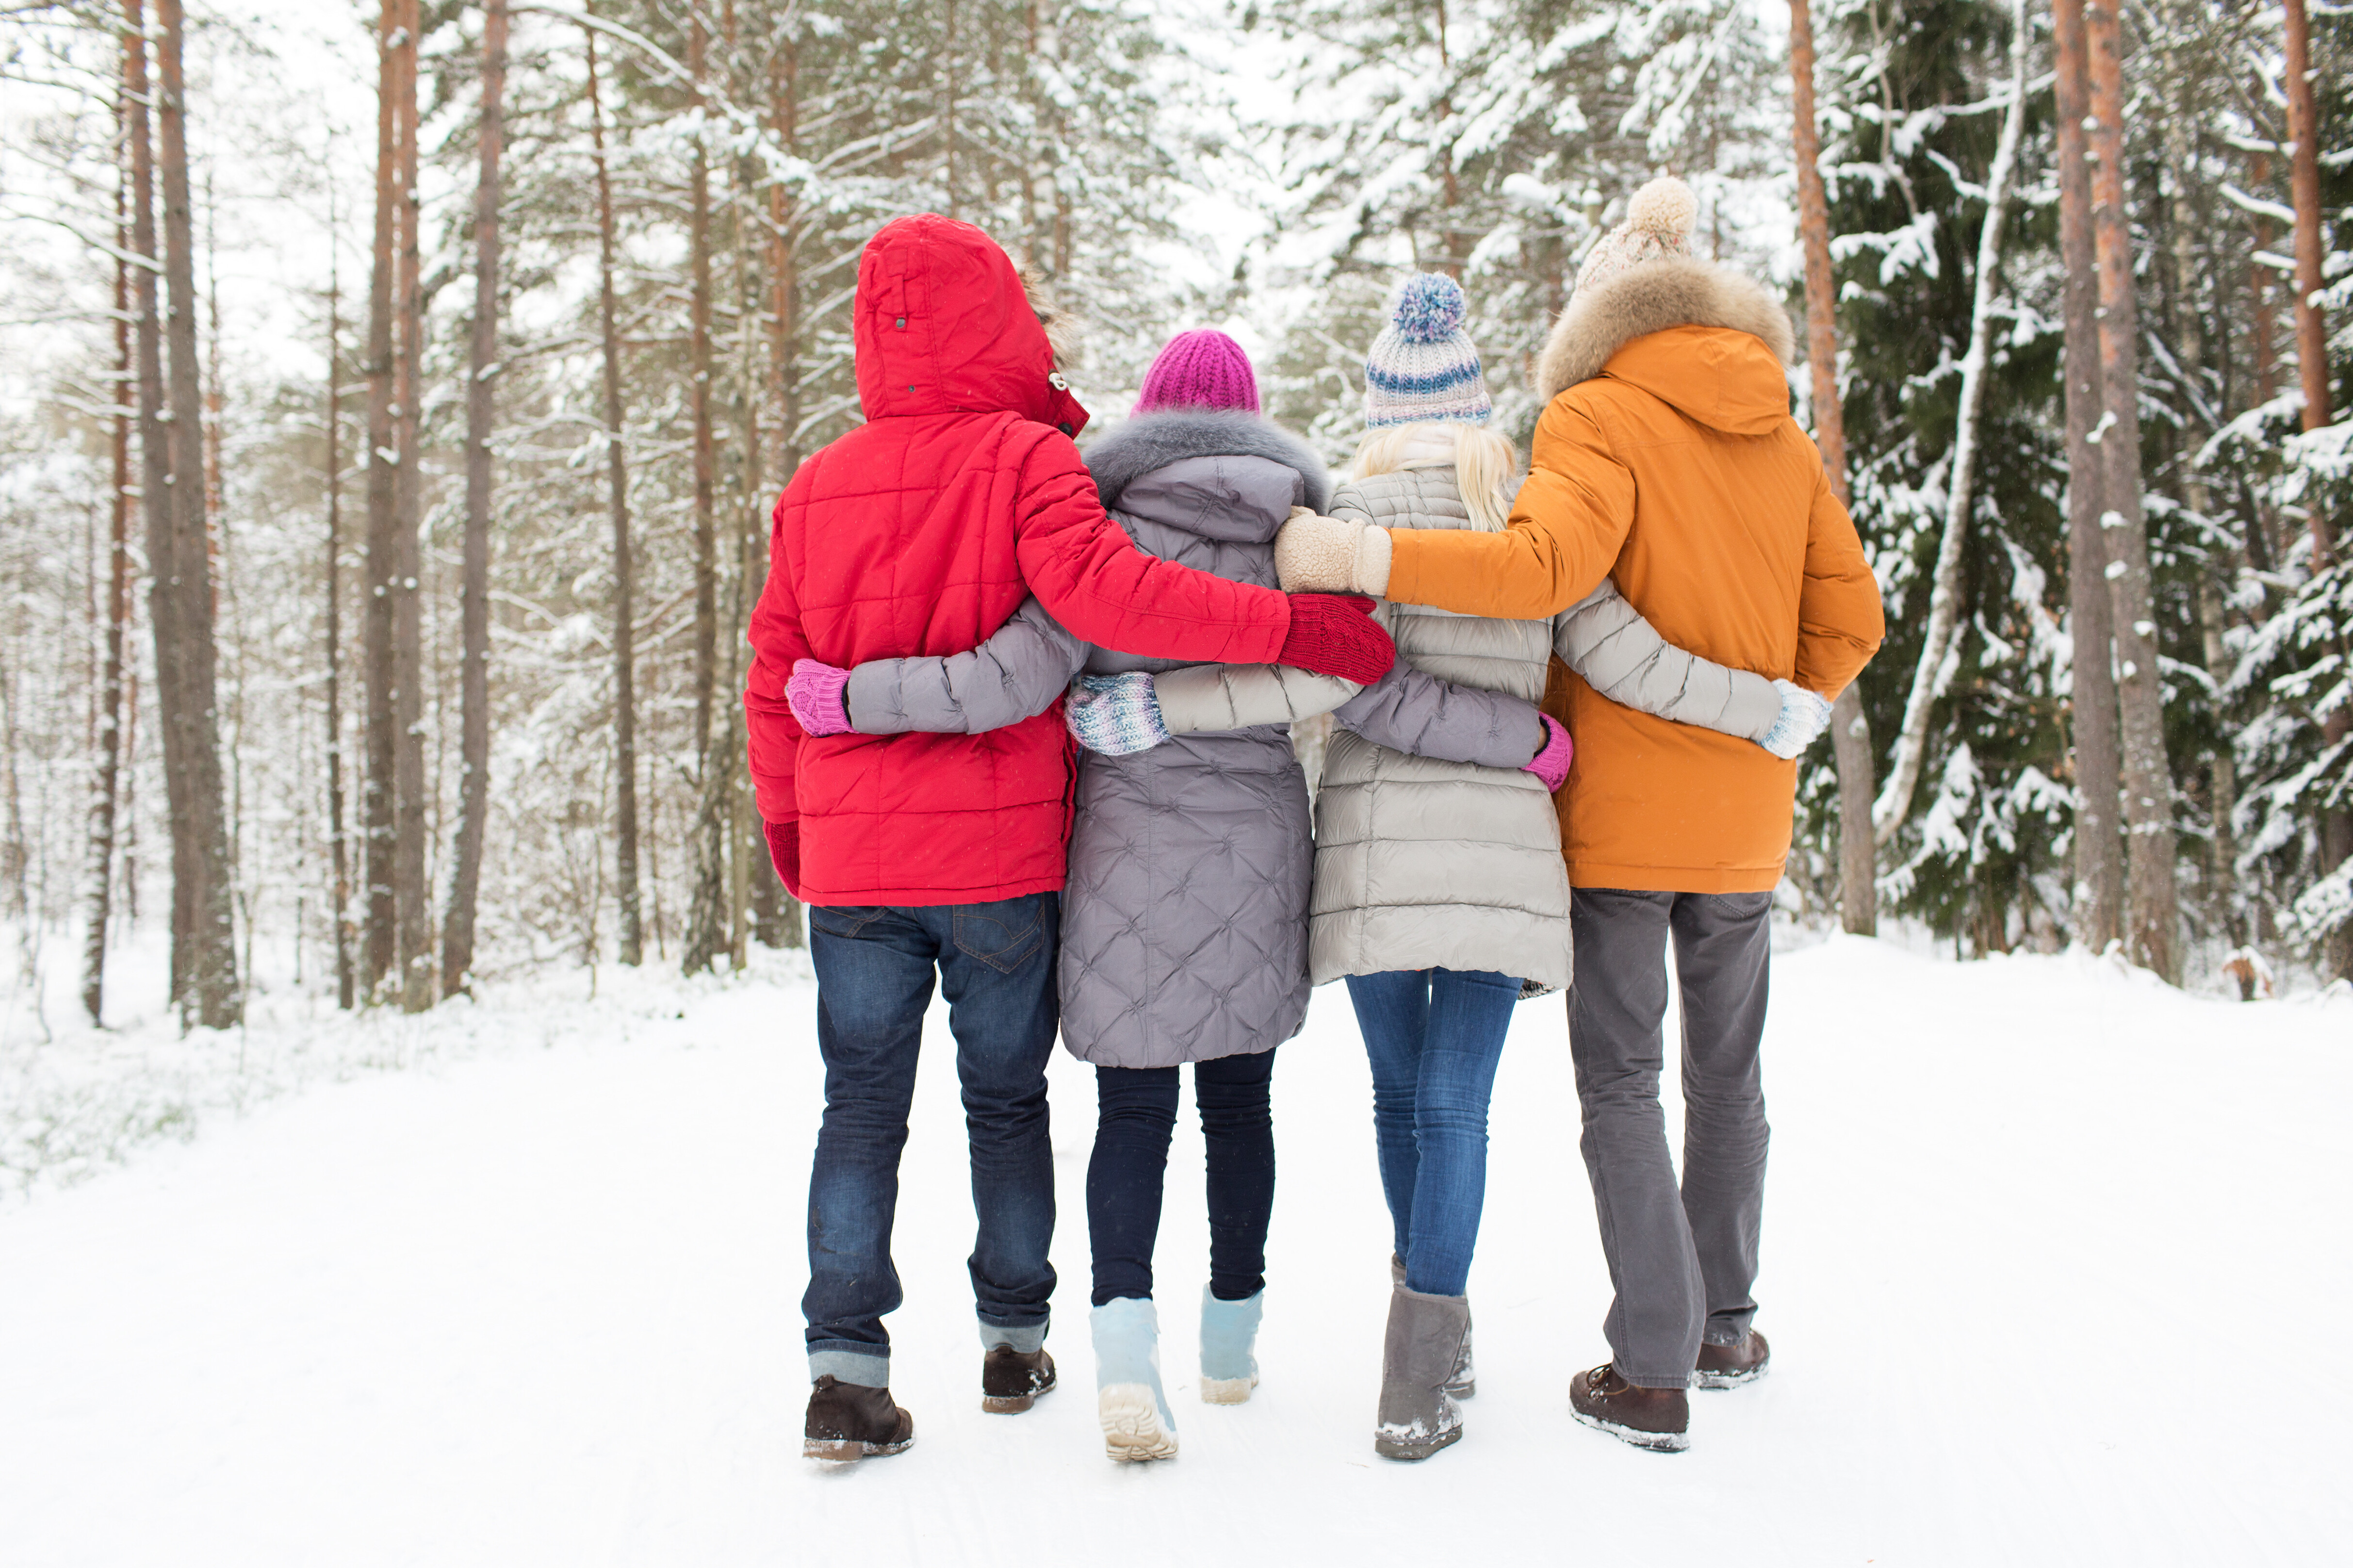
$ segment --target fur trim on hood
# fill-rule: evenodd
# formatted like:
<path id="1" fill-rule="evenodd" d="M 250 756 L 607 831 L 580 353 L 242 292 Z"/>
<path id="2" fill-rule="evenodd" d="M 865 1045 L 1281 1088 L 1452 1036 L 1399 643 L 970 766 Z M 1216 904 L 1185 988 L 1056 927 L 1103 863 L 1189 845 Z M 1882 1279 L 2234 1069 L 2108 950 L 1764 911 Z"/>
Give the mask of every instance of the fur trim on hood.
<path id="1" fill-rule="evenodd" d="M 1697 259 L 1665 258 L 1642 262 L 1592 289 L 1579 289 L 1553 329 L 1535 368 L 1534 385 L 1540 401 L 1547 404 L 1565 389 L 1600 374 L 1612 355 L 1631 340 L 1677 326 L 1692 325 L 1729 329 L 1757 336 L 1785 367 L 1794 355 L 1794 331 L 1785 307 L 1765 286 L 1725 266 Z"/>
<path id="2" fill-rule="evenodd" d="M 1261 458 L 1293 468 L 1305 479 L 1305 504 L 1320 513 L 1329 501 L 1330 481 L 1324 465 L 1303 442 L 1259 416 L 1238 412 L 1168 408 L 1134 416 L 1090 444 L 1083 455 L 1105 508 L 1113 508 L 1126 487 L 1142 477 L 1186 458 L 1208 456 L 1247 456 Z"/>

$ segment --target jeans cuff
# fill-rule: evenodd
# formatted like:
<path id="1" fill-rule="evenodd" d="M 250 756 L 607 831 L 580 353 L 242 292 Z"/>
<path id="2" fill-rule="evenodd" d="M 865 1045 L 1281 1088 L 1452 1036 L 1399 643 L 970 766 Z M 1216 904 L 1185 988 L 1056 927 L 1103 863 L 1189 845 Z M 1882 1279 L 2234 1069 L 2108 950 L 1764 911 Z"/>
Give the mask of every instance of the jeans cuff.
<path id="1" fill-rule="evenodd" d="M 1694 1375 L 1690 1371 L 1680 1373 L 1642 1374 L 1632 1372 L 1621 1365 L 1614 1365 L 1613 1370 L 1627 1383 L 1638 1387 L 1656 1389 L 1688 1389 L 1692 1384 Z"/>
<path id="2" fill-rule="evenodd" d="M 808 1359 L 811 1382 L 828 1374 L 841 1383 L 871 1387 L 889 1387 L 890 1359 L 887 1352 L 878 1353 L 870 1349 L 859 1350 L 825 1349 L 810 1351 Z"/>
<path id="3" fill-rule="evenodd" d="M 978 1324 L 980 1338 L 985 1350 L 992 1350 L 1002 1346 L 1022 1354 L 1035 1353 L 1042 1348 L 1050 1324 L 1043 1321 L 1032 1324 L 1012 1325 L 994 1323 L 983 1316 Z"/>

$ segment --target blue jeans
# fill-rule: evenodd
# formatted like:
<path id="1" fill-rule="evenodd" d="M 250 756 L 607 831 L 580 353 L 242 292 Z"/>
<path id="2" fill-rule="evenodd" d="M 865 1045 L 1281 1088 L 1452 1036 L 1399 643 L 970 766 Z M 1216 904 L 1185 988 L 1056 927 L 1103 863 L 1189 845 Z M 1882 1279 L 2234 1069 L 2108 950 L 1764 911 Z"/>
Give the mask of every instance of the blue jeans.
<path id="1" fill-rule="evenodd" d="M 1374 1082 L 1375 1122 L 1381 1182 L 1392 1216 L 1396 1256 L 1404 1262 L 1409 1289 L 1444 1297 L 1464 1295 L 1483 1204 L 1487 1112 L 1498 1061 L 1523 982 L 1499 973 L 1434 969 L 1346 978 L 1367 1050 Z"/>
<path id="2" fill-rule="evenodd" d="M 958 906 L 811 908 L 811 954 L 818 980 L 818 1037 L 826 1069 L 826 1104 L 810 1179 L 807 1227 L 810 1281 L 803 1300 L 811 1375 L 887 1387 L 890 1339 L 880 1320 L 902 1303 L 902 1287 L 890 1254 L 900 1166 L 916 1074 L 921 1032 L 936 968 L 947 1001 L 966 1121 L 977 1238 L 968 1264 L 984 1341 L 1031 1352 L 1044 1342 L 1055 1278 L 1048 1255 L 1056 1214 L 1045 1071 L 1056 1037 L 1060 893 L 1039 893 L 1014 900 Z"/>
<path id="3" fill-rule="evenodd" d="M 1092 1305 L 1153 1295 L 1152 1260 L 1161 1213 L 1167 1155 L 1179 1099 L 1179 1068 L 1098 1068 L 1099 1122 L 1087 1177 L 1087 1196 L 1093 1276 Z M 1196 1100 L 1205 1138 L 1212 1294 L 1224 1300 L 1243 1300 L 1264 1288 L 1265 1248 L 1275 1181 L 1275 1153 L 1271 1123 L 1271 1074 L 1275 1050 L 1199 1061 L 1194 1068 Z"/>

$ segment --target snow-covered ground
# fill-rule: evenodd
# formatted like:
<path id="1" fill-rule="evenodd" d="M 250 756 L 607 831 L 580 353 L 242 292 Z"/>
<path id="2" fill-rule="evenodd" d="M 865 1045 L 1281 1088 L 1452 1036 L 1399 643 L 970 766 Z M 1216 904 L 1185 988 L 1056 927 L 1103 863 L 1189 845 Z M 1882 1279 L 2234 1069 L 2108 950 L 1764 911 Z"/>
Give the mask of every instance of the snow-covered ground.
<path id="1" fill-rule="evenodd" d="M 1281 1173 L 1259 1395 L 1240 1408 L 1203 1406 L 1194 1392 L 1188 1331 L 1205 1266 L 1198 1134 L 1180 1134 L 1159 1259 L 1183 1458 L 1137 1469 L 1105 1463 L 1092 1424 L 1082 1188 L 1093 1101 L 1087 1069 L 1057 1059 L 1062 1390 L 1019 1418 L 983 1415 L 964 1264 L 971 1220 L 948 1053 L 927 1057 L 900 1208 L 896 1385 L 920 1433 L 907 1456 L 839 1470 L 800 1458 L 800 1201 L 819 1099 L 809 984 L 780 956 L 753 983 L 720 986 L 605 971 L 596 1001 L 578 979 L 498 994 L 308 1059 L 409 1069 L 343 1073 L 229 1114 L 202 1095 L 192 1140 L 143 1145 L 127 1166 L 0 1210 L 0 1562 L 16 1568 L 88 1564 L 1036 1564 L 1389 1561 L 1678 1564 L 2311 1564 L 2347 1561 L 2353 1370 L 2334 1347 L 2353 1278 L 2344 1194 L 2353 1188 L 2353 1003 L 2191 999 L 2080 959 L 2019 958 L 1957 966 L 1844 938 L 1779 958 L 1767 1076 L 1776 1133 L 1760 1323 L 1776 1342 L 1775 1373 L 1753 1389 L 1696 1395 L 1689 1455 L 1639 1454 L 1565 1418 L 1570 1373 L 1599 1358 L 1607 1289 L 1582 1170 L 1559 1002 L 1523 1006 L 1498 1084 L 1488 1217 L 1473 1279 L 1482 1378 L 1464 1443 L 1416 1468 L 1369 1453 L 1388 1251 L 1369 1139 L 1367 1079 L 1344 994 L 1327 988 L 1276 1074 Z M 286 1073 L 283 1034 L 257 1029 L 248 1068 Z"/>

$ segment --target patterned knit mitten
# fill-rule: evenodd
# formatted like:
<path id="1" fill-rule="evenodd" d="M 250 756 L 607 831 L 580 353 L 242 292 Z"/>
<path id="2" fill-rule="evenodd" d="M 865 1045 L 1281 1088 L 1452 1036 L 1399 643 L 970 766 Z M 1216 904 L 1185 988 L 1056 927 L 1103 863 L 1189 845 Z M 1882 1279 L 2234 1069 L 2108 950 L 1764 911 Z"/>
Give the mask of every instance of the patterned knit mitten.
<path id="1" fill-rule="evenodd" d="M 1126 755 L 1145 751 L 1169 739 L 1160 711 L 1150 673 L 1138 671 L 1114 676 L 1080 676 L 1072 684 L 1063 710 L 1067 728 L 1083 748 L 1107 755 Z"/>
<path id="2" fill-rule="evenodd" d="M 1775 756 L 1793 760 L 1828 728 L 1831 719 L 1831 704 L 1816 693 L 1785 679 L 1776 679 L 1773 683 L 1784 697 L 1781 712 L 1765 737 L 1758 743 Z"/>

